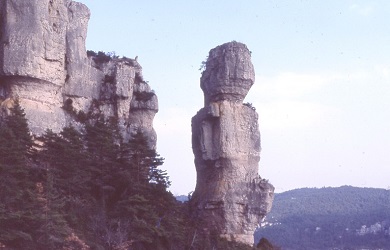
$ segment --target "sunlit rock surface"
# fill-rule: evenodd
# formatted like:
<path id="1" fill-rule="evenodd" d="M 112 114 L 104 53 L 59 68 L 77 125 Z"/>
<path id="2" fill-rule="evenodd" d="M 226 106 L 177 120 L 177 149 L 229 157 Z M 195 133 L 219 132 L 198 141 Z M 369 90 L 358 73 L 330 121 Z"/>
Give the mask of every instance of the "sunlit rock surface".
<path id="1" fill-rule="evenodd" d="M 252 245 L 254 231 L 260 222 L 270 210 L 273 199 L 274 187 L 258 175 L 258 167 L 261 147 L 257 113 L 252 106 L 243 104 L 243 100 L 254 82 L 255 78 L 250 52 L 244 44 L 236 42 L 230 42 L 217 47 L 211 50 L 201 78 L 201 85 L 205 98 L 205 106 L 192 118 L 192 143 L 197 174 L 197 184 L 190 203 L 194 217 L 200 222 L 204 231 L 210 233 L 216 233 L 230 240 L 234 240 Z"/>
<path id="2" fill-rule="evenodd" d="M 71 104 L 77 113 L 81 111 L 85 113 L 100 113 L 108 117 L 114 117 L 118 119 L 123 136 L 127 139 L 134 131 L 139 129 L 150 135 L 150 144 L 155 147 L 156 136 L 152 126 L 153 118 L 158 109 L 157 97 L 142 77 L 142 68 L 136 60 L 125 58 L 113 58 L 108 61 L 99 61 L 95 55 L 87 55 L 85 43 L 90 12 L 86 6 L 80 3 L 68 0 L 1 0 L 0 5 L 0 103 L 10 98 L 19 98 L 28 118 L 30 128 L 34 134 L 41 134 L 48 128 L 58 133 L 64 126 L 72 124 L 77 126 L 77 121 L 74 116 L 62 108 L 66 104 Z M 142 98 L 134 99 L 134 92 L 146 92 L 137 95 Z"/>

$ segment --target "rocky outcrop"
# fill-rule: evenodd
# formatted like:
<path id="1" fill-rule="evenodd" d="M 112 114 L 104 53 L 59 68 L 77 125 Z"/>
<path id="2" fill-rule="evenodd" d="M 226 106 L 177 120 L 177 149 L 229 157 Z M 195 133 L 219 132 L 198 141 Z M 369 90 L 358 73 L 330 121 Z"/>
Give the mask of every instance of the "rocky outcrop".
<path id="1" fill-rule="evenodd" d="M 274 187 L 258 175 L 258 165 L 260 158 L 260 135 L 258 125 L 258 115 L 252 106 L 248 104 L 243 104 L 243 100 L 256 79 L 250 57 L 250 52 L 244 44 L 234 42 L 230 42 L 217 47 L 210 51 L 206 66 L 201 78 L 201 87 L 204 93 L 205 105 L 192 119 L 192 143 L 197 174 L 196 188 L 190 201 L 194 217 L 199 221 L 202 228 L 206 233 L 216 233 L 223 237 L 252 245 L 254 231 L 258 224 L 270 210 L 272 204 Z"/>
<path id="2" fill-rule="evenodd" d="M 29 123 L 30 128 L 34 134 L 40 134 L 48 128 L 58 133 L 64 126 L 72 124 L 78 126 L 78 121 L 73 114 L 99 113 L 107 117 L 113 116 L 118 119 L 123 134 L 126 138 L 135 130 L 140 129 L 151 135 L 151 145 L 155 145 L 155 135 L 152 125 L 153 118 L 158 109 L 157 97 L 143 79 L 142 74 L 142 68 L 136 60 L 93 53 L 87 54 L 85 43 L 90 12 L 86 6 L 80 3 L 69 0 L 1 0 L 0 5 L 0 102 L 17 97 L 25 110 Z M 134 99 L 135 94 L 149 97 L 148 98 Z M 70 104 L 73 112 L 69 112 Z"/>
<path id="3" fill-rule="evenodd" d="M 206 69 L 203 73 L 201 79 L 201 87 L 204 93 L 205 106 L 209 105 L 212 102 L 223 100 L 242 102 L 253 84 L 255 79 L 255 74 L 253 66 L 251 62 L 251 56 L 246 46 L 241 46 L 237 43 L 233 43 L 230 45 L 222 45 L 210 51 L 206 64 Z"/>

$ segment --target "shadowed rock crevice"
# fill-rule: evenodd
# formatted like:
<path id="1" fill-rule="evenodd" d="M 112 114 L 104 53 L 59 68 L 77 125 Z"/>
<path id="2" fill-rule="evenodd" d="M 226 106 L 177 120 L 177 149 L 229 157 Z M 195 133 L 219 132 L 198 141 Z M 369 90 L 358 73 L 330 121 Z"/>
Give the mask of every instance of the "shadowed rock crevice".
<path id="1" fill-rule="evenodd" d="M 258 171 L 261 147 L 257 113 L 254 108 L 243 104 L 244 99 L 254 82 L 255 78 L 250 52 L 244 44 L 236 42 L 230 42 L 217 47 L 210 51 L 201 80 L 201 87 L 204 93 L 205 105 L 192 119 L 192 143 L 197 173 L 197 185 L 190 202 L 193 215 L 200 223 L 203 232 L 216 233 L 223 237 L 251 245 L 253 244 L 253 234 L 259 223 L 270 210 L 272 204 L 274 188 L 270 183 L 259 176 Z"/>

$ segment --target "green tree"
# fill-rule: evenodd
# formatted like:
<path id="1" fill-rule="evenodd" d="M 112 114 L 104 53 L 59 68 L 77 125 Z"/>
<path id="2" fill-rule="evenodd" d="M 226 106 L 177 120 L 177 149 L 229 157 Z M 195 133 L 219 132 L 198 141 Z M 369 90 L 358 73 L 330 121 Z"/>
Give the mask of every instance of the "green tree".
<path id="1" fill-rule="evenodd" d="M 127 142 L 122 141 L 116 121 L 100 118 L 86 122 L 80 132 L 73 127 L 66 127 L 58 134 L 48 130 L 42 137 L 38 138 L 39 143 L 34 145 L 27 126 L 27 119 L 17 101 L 10 116 L 2 120 L 0 125 L 0 243 L 16 249 L 86 249 L 85 241 L 94 249 L 189 249 L 188 235 L 193 228 L 186 211 L 186 206 L 177 201 L 167 189 L 170 183 L 167 173 L 160 168 L 165 160 L 149 145 L 147 136 L 139 131 Z M 38 152 L 32 149 L 39 148 Z"/>
<path id="2" fill-rule="evenodd" d="M 86 131 L 85 138 L 87 149 L 87 157 L 88 161 L 87 166 L 91 174 L 91 191 L 94 198 L 99 202 L 99 206 L 103 213 L 104 213 L 106 209 L 112 202 L 112 196 L 116 193 L 115 186 L 116 181 L 114 177 L 118 171 L 119 165 L 118 167 L 119 147 L 121 138 L 115 121 L 108 121 L 101 117 L 94 122 L 86 125 Z"/>
<path id="3" fill-rule="evenodd" d="M 38 237 L 36 233 L 42 222 L 41 204 L 36 192 L 36 180 L 33 179 L 35 174 L 32 168 L 31 154 L 33 142 L 28 127 L 27 120 L 18 100 L 16 100 L 13 108 L 10 109 L 10 115 L 6 117 L 1 121 L 0 125 L 0 226 L 0 241 L 7 246 L 23 249 L 34 249 L 34 240 Z"/>
<path id="4" fill-rule="evenodd" d="M 87 162 L 83 139 L 81 133 L 77 131 L 74 127 L 70 126 L 71 127 L 65 127 L 60 134 L 53 133 L 51 130 L 47 130 L 45 134 L 39 139 L 43 145 L 40 154 L 41 161 L 45 163 L 47 168 L 49 169 L 55 179 L 55 188 L 64 196 L 83 196 L 88 190 L 88 183 L 91 178 L 86 167 Z"/>
<path id="5" fill-rule="evenodd" d="M 128 166 L 128 170 L 132 177 L 132 181 L 138 184 L 155 184 L 160 188 L 164 190 L 170 186 L 170 182 L 166 172 L 162 170 L 158 167 L 163 166 L 164 160 L 155 150 L 150 147 L 147 136 L 139 130 L 131 137 L 131 138 L 128 142 L 122 144 L 121 153 L 121 163 Z"/>
<path id="6" fill-rule="evenodd" d="M 15 99 L 14 104 L 12 108 L 10 108 L 10 114 L 9 116 L 5 118 L 5 126 L 9 128 L 15 136 L 15 137 L 20 145 L 24 148 L 26 153 L 33 146 L 33 142 L 31 134 L 28 126 L 28 122 L 23 109 L 20 105 L 19 99 Z"/>
<path id="7" fill-rule="evenodd" d="M 114 185 L 116 191 L 109 214 L 109 218 L 113 221 L 115 225 L 126 225 L 127 237 L 127 241 L 132 241 L 132 246 L 136 249 L 159 249 L 158 246 L 167 245 L 168 237 L 174 235 L 169 233 L 175 223 L 169 223 L 169 216 L 174 215 L 176 201 L 171 193 L 166 190 L 170 183 L 166 172 L 158 168 L 163 164 L 164 159 L 157 154 L 150 146 L 147 138 L 140 130 L 132 136 L 128 142 L 121 144 L 119 162 L 115 177 L 116 181 Z"/>

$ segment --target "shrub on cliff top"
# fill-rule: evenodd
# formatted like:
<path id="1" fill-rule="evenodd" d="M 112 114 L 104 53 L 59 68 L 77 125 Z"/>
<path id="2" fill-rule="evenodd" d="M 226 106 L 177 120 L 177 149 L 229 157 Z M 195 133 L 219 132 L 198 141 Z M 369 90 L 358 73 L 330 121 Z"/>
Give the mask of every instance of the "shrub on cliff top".
<path id="1" fill-rule="evenodd" d="M 89 50 L 87 52 L 87 56 L 89 57 L 93 57 L 94 62 L 97 64 L 101 64 L 110 62 L 112 58 L 117 58 L 117 56 L 115 54 L 115 52 L 112 52 L 106 53 L 102 51 L 97 52 L 97 53 L 93 51 Z"/>

